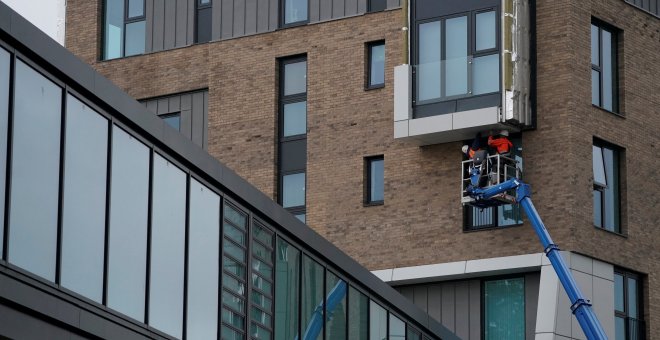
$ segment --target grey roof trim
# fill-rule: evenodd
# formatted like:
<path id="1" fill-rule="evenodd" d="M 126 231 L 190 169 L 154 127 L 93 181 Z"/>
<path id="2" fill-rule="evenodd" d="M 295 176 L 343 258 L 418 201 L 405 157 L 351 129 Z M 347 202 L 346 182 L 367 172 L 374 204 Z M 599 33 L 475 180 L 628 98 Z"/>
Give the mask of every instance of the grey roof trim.
<path id="1" fill-rule="evenodd" d="M 458 337 L 355 261 L 289 213 L 245 180 L 173 129 L 135 100 L 66 49 L 53 40 L 5 4 L 0 1 L 0 38 L 5 39 L 20 52 L 36 61 L 43 60 L 45 69 L 64 80 L 72 88 L 92 100 L 96 99 L 98 105 L 124 124 L 147 137 L 159 148 L 176 154 L 185 166 L 199 175 L 205 176 L 210 183 L 224 189 L 227 194 L 266 218 L 291 238 L 314 249 L 319 257 L 326 260 L 341 270 L 349 277 L 360 283 L 392 308 L 401 312 L 435 335 L 445 339 L 458 339 Z"/>

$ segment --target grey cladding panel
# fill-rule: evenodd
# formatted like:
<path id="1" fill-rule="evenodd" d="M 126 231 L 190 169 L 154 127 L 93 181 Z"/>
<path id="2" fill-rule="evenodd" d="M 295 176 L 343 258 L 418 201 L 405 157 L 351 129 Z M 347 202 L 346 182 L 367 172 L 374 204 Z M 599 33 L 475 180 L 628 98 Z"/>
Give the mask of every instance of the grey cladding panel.
<path id="1" fill-rule="evenodd" d="M 257 32 L 261 33 L 269 31 L 269 4 L 270 6 L 269 0 L 257 0 L 257 19 L 256 17 Z"/>
<path id="2" fill-rule="evenodd" d="M 440 320 L 443 325 L 452 331 L 455 331 L 455 286 L 451 283 L 443 284 L 442 289 L 442 320 Z"/>
<path id="3" fill-rule="evenodd" d="M 332 0 L 332 18 L 339 18 L 344 17 L 345 1 L 346 0 Z"/>
<path id="4" fill-rule="evenodd" d="M 221 39 L 233 38 L 233 33 L 232 31 L 233 27 L 233 12 L 234 0 L 221 0 Z"/>
<path id="5" fill-rule="evenodd" d="M 418 287 L 414 287 L 414 304 L 418 306 L 425 311 L 428 310 L 428 291 L 427 287 L 422 287 L 416 286 Z"/>
<path id="6" fill-rule="evenodd" d="M 204 116 L 204 92 L 199 92 L 192 94 L 193 98 L 192 100 L 193 104 L 192 113 L 192 139 L 194 143 L 200 146 L 203 146 L 204 124 L 203 120 Z"/>
<path id="7" fill-rule="evenodd" d="M 469 282 L 469 300 L 470 298 L 469 305 L 470 305 L 469 312 L 470 340 L 480 340 L 481 336 L 481 284 L 479 280 L 474 280 Z"/>
<path id="8" fill-rule="evenodd" d="M 345 5 L 345 15 L 347 16 L 356 15 L 358 12 L 358 0 L 346 0 Z"/>
<path id="9" fill-rule="evenodd" d="M 164 31 L 165 11 L 165 7 L 164 0 L 153 0 L 154 4 L 153 23 L 152 29 L 153 33 L 153 40 L 152 51 L 160 51 L 164 49 Z"/>
<path id="10" fill-rule="evenodd" d="M 432 285 L 428 287 L 428 314 L 436 320 L 441 322 L 442 312 L 442 285 Z"/>
<path id="11" fill-rule="evenodd" d="M 310 22 L 318 22 L 320 19 L 319 15 L 320 11 L 320 1 L 322 0 L 310 0 L 309 3 L 309 18 Z"/>
<path id="12" fill-rule="evenodd" d="M 320 13 L 319 20 L 321 21 L 328 20 L 332 18 L 332 1 L 334 0 L 320 0 Z"/>
<path id="13" fill-rule="evenodd" d="M 470 335 L 470 331 L 469 318 L 465 317 L 469 315 L 469 282 L 458 282 L 455 286 L 455 316 L 456 314 L 455 323 L 455 334 L 463 339 L 468 339 Z"/>
<path id="14" fill-rule="evenodd" d="M 269 30 L 273 31 L 277 29 L 279 24 L 279 1 L 277 0 L 270 0 L 269 11 Z"/>
<path id="15" fill-rule="evenodd" d="M 171 49 L 175 47 L 176 33 L 176 0 L 165 0 L 165 11 L 164 34 L 164 49 Z"/>
<path id="16" fill-rule="evenodd" d="M 400 7 L 400 0 L 387 0 L 387 8 L 390 9 L 396 8 Z"/>
<path id="17" fill-rule="evenodd" d="M 157 98 L 149 99 L 142 101 L 148 109 L 158 115 L 163 115 L 180 112 L 180 132 L 185 136 L 189 138 L 196 144 L 205 148 L 207 135 L 206 130 L 208 126 L 208 91 L 196 91 L 187 93 L 180 94 Z"/>
<path id="18" fill-rule="evenodd" d="M 367 10 L 367 0 L 357 0 L 358 2 L 358 14 L 362 14 L 366 12 Z"/>
<path id="19" fill-rule="evenodd" d="M 158 109 L 157 114 L 159 115 L 166 114 L 170 113 L 169 108 L 169 99 L 167 98 L 161 98 L 163 99 L 158 99 L 157 103 L 158 105 Z"/>
<path id="20" fill-rule="evenodd" d="M 246 35 L 253 34 L 257 32 L 257 25 L 258 7 L 257 9 L 258 4 L 257 0 L 245 0 L 245 22 L 244 26 Z"/>
<path id="21" fill-rule="evenodd" d="M 221 0 L 215 0 L 216 4 L 212 8 L 212 40 L 219 40 L 221 37 L 221 28 L 222 4 Z"/>
<path id="22" fill-rule="evenodd" d="M 195 1 L 197 0 L 186 0 L 187 2 L 187 44 L 189 45 L 194 43 L 194 34 L 195 30 L 194 26 L 195 22 Z"/>
<path id="23" fill-rule="evenodd" d="M 188 16 L 188 0 L 176 0 L 176 15 L 175 38 L 175 46 L 179 47 L 187 45 L 187 38 Z"/>
<path id="24" fill-rule="evenodd" d="M 525 306 L 526 338 L 531 339 L 535 337 L 536 317 L 537 313 L 540 278 L 540 273 L 533 273 L 525 275 Z"/>
<path id="25" fill-rule="evenodd" d="M 245 29 L 246 5 L 245 0 L 235 0 L 233 6 L 234 4 L 233 23 L 233 29 L 232 36 L 234 37 L 241 36 L 245 35 Z"/>
<path id="26" fill-rule="evenodd" d="M 146 33 L 145 44 L 145 53 L 150 53 L 153 49 L 153 17 L 154 11 L 153 0 L 146 0 L 146 5 L 145 3 L 146 9 L 145 14 L 146 20 L 145 25 L 146 25 L 145 29 Z"/>
<path id="27" fill-rule="evenodd" d="M 204 92 L 204 102 L 203 115 L 202 119 L 203 119 L 202 141 L 202 147 L 207 150 L 208 142 L 208 114 L 209 106 L 208 102 L 209 96 L 208 92 Z"/>

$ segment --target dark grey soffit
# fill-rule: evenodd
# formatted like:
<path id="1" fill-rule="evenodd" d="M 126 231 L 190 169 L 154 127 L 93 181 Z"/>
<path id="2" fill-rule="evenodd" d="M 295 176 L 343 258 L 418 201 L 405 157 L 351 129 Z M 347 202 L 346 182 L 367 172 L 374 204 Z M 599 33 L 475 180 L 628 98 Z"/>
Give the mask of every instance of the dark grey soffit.
<path id="1" fill-rule="evenodd" d="M 192 171 L 222 190 L 230 197 L 245 205 L 258 215 L 273 223 L 282 232 L 294 240 L 313 249 L 318 256 L 342 271 L 350 278 L 360 283 L 392 308 L 401 312 L 436 335 L 444 339 L 458 339 L 455 335 L 385 283 L 285 210 L 245 180 L 173 129 L 135 100 L 66 49 L 53 40 L 5 4 L 0 1 L 0 37 L 26 56 L 37 62 L 47 71 L 66 82 L 68 86 L 90 99 L 115 118 L 148 139 L 157 147 L 176 158 Z"/>

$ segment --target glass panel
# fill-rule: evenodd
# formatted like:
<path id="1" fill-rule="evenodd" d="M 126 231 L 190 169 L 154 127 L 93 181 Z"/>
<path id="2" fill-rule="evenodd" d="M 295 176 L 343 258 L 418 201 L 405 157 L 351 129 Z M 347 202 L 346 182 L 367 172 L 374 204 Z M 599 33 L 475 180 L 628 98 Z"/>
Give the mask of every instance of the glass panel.
<path id="1" fill-rule="evenodd" d="M 253 246 L 253 253 L 257 256 L 265 260 L 270 260 L 272 256 L 272 251 L 267 249 L 262 245 L 258 243 L 254 243 Z"/>
<path id="2" fill-rule="evenodd" d="M 223 224 L 224 232 L 225 236 L 226 236 L 231 239 L 242 245 L 245 245 L 245 233 L 241 230 L 238 229 L 231 224 L 229 223 L 225 223 Z"/>
<path id="3" fill-rule="evenodd" d="M 90 108 L 72 96 L 67 95 L 65 168 L 63 215 L 61 285 L 97 302 L 102 303 L 105 233 L 108 135 L 108 121 Z"/>
<path id="4" fill-rule="evenodd" d="M 268 230 L 262 227 L 258 224 L 255 224 L 253 230 L 253 237 L 258 240 L 272 248 L 273 238 L 273 234 Z"/>
<path id="5" fill-rule="evenodd" d="M 244 328 L 243 327 L 244 322 L 244 318 L 243 316 L 223 307 L 222 312 L 222 320 L 223 322 L 240 329 Z"/>
<path id="6" fill-rule="evenodd" d="M 307 12 L 308 14 L 307 4 L 308 0 L 286 0 L 285 5 L 285 24 L 288 24 L 307 20 Z"/>
<path id="7" fill-rule="evenodd" d="M 218 301 L 219 249 L 219 215 L 220 199 L 218 195 L 195 180 L 191 178 L 190 191 L 190 201 L 188 247 L 188 286 L 187 339 L 204 339 L 217 338 Z"/>
<path id="8" fill-rule="evenodd" d="M 272 288 L 271 283 L 256 274 L 252 274 L 252 278 L 253 286 L 258 289 L 265 292 L 271 292 Z"/>
<path id="9" fill-rule="evenodd" d="M 626 335 L 625 326 L 625 319 L 621 317 L 615 317 L 615 339 L 618 340 L 626 340 L 626 338 L 625 333 Z"/>
<path id="10" fill-rule="evenodd" d="M 369 319 L 370 329 L 370 340 L 382 340 L 387 338 L 387 311 L 382 307 L 373 301 L 370 301 L 370 310 Z"/>
<path id="11" fill-rule="evenodd" d="M 123 37 L 124 15 L 124 0 L 105 0 L 105 16 L 104 21 L 105 25 L 104 38 L 104 59 L 109 59 L 118 58 L 123 56 Z"/>
<path id="12" fill-rule="evenodd" d="M 604 191 L 604 225 L 607 230 L 616 232 L 620 232 L 619 223 L 619 209 L 618 166 L 618 155 L 614 150 L 603 147 L 603 156 L 605 164 L 605 172 L 609 186 Z"/>
<path id="13" fill-rule="evenodd" d="M 593 211 L 594 217 L 594 225 L 601 228 L 603 227 L 602 220 L 602 192 L 599 190 L 593 190 L 593 201 L 594 213 Z"/>
<path id="14" fill-rule="evenodd" d="M 384 160 L 382 159 L 370 161 L 370 201 L 384 201 Z"/>
<path id="15" fill-rule="evenodd" d="M 284 137 L 296 135 L 305 134 L 306 132 L 306 101 L 283 105 L 284 107 L 284 111 L 283 134 Z"/>
<path id="16" fill-rule="evenodd" d="M 303 335 L 303 339 L 313 340 L 308 332 L 308 328 L 312 319 L 316 317 L 323 320 L 324 280 L 324 268 L 309 257 L 303 256 L 303 263 L 302 286 L 302 309 L 301 314 Z M 321 329 L 316 339 L 322 339 L 323 335 L 323 329 Z M 316 316 L 314 314 L 322 314 Z"/>
<path id="17" fill-rule="evenodd" d="M 405 323 L 393 315 L 391 313 L 389 316 L 389 340 L 405 340 Z"/>
<path id="18" fill-rule="evenodd" d="M 125 56 L 130 56 L 134 55 L 143 54 L 145 50 L 145 21 L 140 21 L 132 23 L 126 25 L 126 29 Z"/>
<path id="19" fill-rule="evenodd" d="M 236 276 L 240 277 L 244 277 L 245 275 L 245 266 L 226 256 L 223 256 L 223 267 L 224 271 L 234 274 Z"/>
<path id="20" fill-rule="evenodd" d="M 598 66 L 600 62 L 599 47 L 599 32 L 598 34 L 599 29 L 598 27 L 592 24 L 591 27 L 591 61 L 593 65 L 597 65 Z"/>
<path id="21" fill-rule="evenodd" d="M 602 107 L 613 112 L 613 70 L 615 66 L 612 57 L 613 52 L 612 39 L 612 34 L 606 30 L 602 30 L 602 59 L 603 63 L 602 68 L 603 76 Z"/>
<path id="22" fill-rule="evenodd" d="M 199 9 L 197 12 L 197 18 L 196 43 L 202 43 L 210 41 L 212 38 L 211 30 L 212 26 L 212 8 L 208 7 L 203 9 Z"/>
<path id="23" fill-rule="evenodd" d="M 473 70 L 473 94 L 475 95 L 487 93 L 498 92 L 499 90 L 499 55 L 495 54 L 486 56 L 473 58 L 474 65 Z"/>
<path id="24" fill-rule="evenodd" d="M 133 318 L 140 321 L 144 320 L 145 301 L 147 228 L 149 177 L 149 155 L 150 151 L 147 147 L 116 126 L 113 129 L 111 174 L 112 178 L 108 262 L 108 306 Z"/>
<path id="25" fill-rule="evenodd" d="M 253 322 L 251 325 L 251 334 L 253 338 L 260 339 L 271 339 L 271 332 L 264 328 Z"/>
<path id="26" fill-rule="evenodd" d="M 614 276 L 614 306 L 617 311 L 625 312 L 624 305 L 624 279 L 622 275 L 615 273 Z"/>
<path id="27" fill-rule="evenodd" d="M 223 274 L 223 287 L 225 287 L 230 291 L 241 296 L 245 296 L 245 285 L 229 275 Z M 243 309 L 241 306 L 241 310 Z"/>
<path id="28" fill-rule="evenodd" d="M 326 290 L 325 294 L 326 298 L 326 314 L 325 319 L 327 320 L 326 329 L 326 339 L 330 339 L 337 340 L 346 339 L 347 315 L 346 304 L 347 286 L 346 282 L 340 279 L 328 270 L 326 278 Z"/>
<path id="29" fill-rule="evenodd" d="M 507 204 L 509 205 L 498 206 L 498 226 L 507 226 L 519 224 L 523 223 L 522 219 L 522 215 L 521 208 L 519 204 Z"/>
<path id="30" fill-rule="evenodd" d="M 252 306 L 251 313 L 252 320 L 264 325 L 270 325 L 272 320 L 270 315 L 259 309 Z"/>
<path id="31" fill-rule="evenodd" d="M 306 214 L 297 214 L 299 215 L 294 215 L 295 217 L 301 221 L 301 222 L 306 223 Z"/>
<path id="32" fill-rule="evenodd" d="M 419 68 L 417 74 L 417 97 L 419 101 L 441 98 L 441 92 L 441 25 L 440 20 L 419 25 Z"/>
<path id="33" fill-rule="evenodd" d="M 222 303 L 235 310 L 242 313 L 244 312 L 244 308 L 243 299 L 240 298 L 228 292 L 223 290 L 222 295 Z"/>
<path id="34" fill-rule="evenodd" d="M 368 318 L 368 312 L 369 302 L 368 298 L 353 287 L 349 287 L 349 316 L 350 314 L 349 323 L 349 340 L 360 340 L 367 339 L 368 325 L 369 325 Z"/>
<path id="35" fill-rule="evenodd" d="M 463 16 L 449 19 L 445 21 L 446 30 L 445 34 L 446 54 L 446 79 L 445 84 L 447 97 L 457 95 L 467 94 L 468 84 L 468 61 L 467 54 L 468 43 L 467 24 L 467 17 Z"/>
<path id="36" fill-rule="evenodd" d="M 186 174 L 174 165 L 159 155 L 155 153 L 153 163 L 152 227 L 151 232 L 151 253 L 149 303 L 149 324 L 162 331 L 178 338 L 182 337 L 183 319 L 184 273 L 185 245 L 186 201 Z"/>
<path id="37" fill-rule="evenodd" d="M 306 61 L 300 61 L 302 62 L 290 63 L 284 65 L 284 94 L 285 96 L 302 93 L 306 93 Z M 306 0 L 300 0 L 303 1 L 308 1 Z"/>
<path id="38" fill-rule="evenodd" d="M 375 45 L 370 46 L 370 84 L 368 85 L 372 86 L 384 84 L 385 66 L 385 43 Z"/>
<path id="39" fill-rule="evenodd" d="M 509 279 L 486 281 L 484 285 L 484 302 L 485 306 L 484 317 L 484 333 L 485 339 L 525 339 L 525 317 L 524 294 L 524 278 L 515 278 Z"/>
<path id="40" fill-rule="evenodd" d="M 627 278 L 627 292 L 628 314 L 629 317 L 637 319 L 638 317 L 638 299 L 639 299 L 637 291 L 637 280 L 633 278 Z"/>
<path id="41" fill-rule="evenodd" d="M 243 340 L 244 338 L 243 334 L 240 333 L 223 325 L 221 333 L 222 335 L 222 339 L 225 340 Z"/>
<path id="42" fill-rule="evenodd" d="M 268 297 L 267 297 L 260 293 L 255 291 L 253 291 L 252 296 L 252 302 L 263 309 L 270 310 L 272 306 L 272 300 Z"/>
<path id="43" fill-rule="evenodd" d="M 298 313 L 300 266 L 300 251 L 278 237 L 277 243 L 276 281 L 275 322 L 275 340 L 290 340 L 298 337 Z"/>
<path id="44" fill-rule="evenodd" d="M 144 15 L 144 0 L 129 0 L 128 13 L 128 17 L 130 18 L 139 17 Z"/>
<path id="45" fill-rule="evenodd" d="M 243 262 L 243 264 L 246 260 L 246 255 L 244 250 L 230 241 L 225 240 L 223 250 L 225 253 L 231 256 L 237 260 Z"/>
<path id="46" fill-rule="evenodd" d="M 242 213 L 228 205 L 224 205 L 224 218 L 229 221 L 233 223 L 237 226 L 243 228 L 245 231 L 245 227 L 247 222 L 246 216 Z"/>
<path id="47" fill-rule="evenodd" d="M 595 105 L 600 106 L 600 72 L 592 69 L 591 74 L 592 96 L 592 104 Z"/>
<path id="48" fill-rule="evenodd" d="M 51 281 L 55 280 L 57 241 L 58 204 L 60 152 L 60 138 L 62 89 L 22 62 L 17 59 L 16 66 L 13 126 L 13 150 L 12 169 L 10 224 L 9 261 L 14 264 Z"/>
<path id="49" fill-rule="evenodd" d="M 172 114 L 161 116 L 161 117 L 165 123 L 166 123 L 173 128 L 178 131 L 180 131 L 180 126 L 181 118 L 180 113 L 175 113 L 177 114 Z"/>
<path id="50" fill-rule="evenodd" d="M 0 254 L 3 254 L 4 236 L 4 218 L 5 196 L 6 162 L 8 147 L 7 143 L 8 133 L 8 117 L 9 85 L 10 59 L 10 54 L 0 47 L 0 156 L 0 240 Z"/>
<path id="51" fill-rule="evenodd" d="M 387 7 L 387 1 L 385 0 L 369 0 L 368 8 L 369 12 L 384 11 Z"/>
<path id="52" fill-rule="evenodd" d="M 491 11 L 487 12 L 479 13 L 476 16 L 476 50 L 480 50 L 491 49 L 496 47 L 496 34 L 497 30 L 496 25 L 496 15 L 495 11 Z"/>
<path id="53" fill-rule="evenodd" d="M 282 203 L 283 207 L 305 206 L 305 173 L 299 173 L 297 174 L 287 175 L 283 176 L 283 194 Z"/>
<path id="54" fill-rule="evenodd" d="M 407 331 L 407 340 L 421 340 L 421 334 L 411 328 L 408 328 Z"/>
<path id="55" fill-rule="evenodd" d="M 607 186 L 607 180 L 605 174 L 605 169 L 602 151 L 601 147 L 595 146 L 595 144 L 592 148 L 592 156 L 593 154 L 592 160 L 593 166 L 592 164 L 594 179 L 594 183 L 601 186 Z"/>

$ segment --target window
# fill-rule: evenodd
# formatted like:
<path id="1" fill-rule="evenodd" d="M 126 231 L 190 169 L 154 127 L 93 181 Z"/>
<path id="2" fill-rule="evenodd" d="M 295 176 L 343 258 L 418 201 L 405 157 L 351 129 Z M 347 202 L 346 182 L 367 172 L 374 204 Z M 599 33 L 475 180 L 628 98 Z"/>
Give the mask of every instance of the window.
<path id="1" fill-rule="evenodd" d="M 607 143 L 601 141 L 595 140 L 592 148 L 593 154 L 592 160 L 594 181 L 593 182 L 593 203 L 594 209 L 593 213 L 595 226 L 612 232 L 621 233 L 620 220 L 620 199 L 619 176 L 619 161 L 620 155 L 619 148 Z"/>
<path id="2" fill-rule="evenodd" d="M 384 160 L 383 156 L 378 156 L 374 157 L 366 158 L 366 175 L 365 202 L 367 204 L 382 204 L 384 200 Z"/>
<path id="3" fill-rule="evenodd" d="M 59 191 L 60 157 L 60 129 L 61 123 L 62 89 L 22 61 L 16 60 L 13 129 L 12 157 L 9 223 L 11 239 L 9 243 L 8 258 L 10 262 L 51 281 L 55 280 Z"/>
<path id="4" fill-rule="evenodd" d="M 146 44 L 145 41 L 146 34 L 145 27 L 145 4 L 144 0 L 106 0 L 104 11 L 104 40 L 103 59 L 106 60 L 135 55 L 144 53 Z"/>
<path id="5" fill-rule="evenodd" d="M 222 338 L 231 339 L 243 339 L 245 330 L 247 283 L 247 263 L 248 259 L 247 246 L 247 216 L 236 208 L 230 205 L 225 202 L 223 211 L 224 215 L 223 222 L 223 252 L 222 265 L 223 269 L 222 286 L 222 310 L 221 314 L 222 324 Z"/>
<path id="6" fill-rule="evenodd" d="M 500 206 L 481 209 L 473 207 L 464 207 L 464 230 L 468 231 L 497 228 L 523 224 L 522 215 L 522 210 L 519 204 L 509 204 Z M 517 161 L 521 170 L 523 170 L 522 145 L 522 139 L 520 135 L 514 135 L 509 138 L 514 145 L 511 151 L 511 156 Z M 484 139 L 480 145 L 487 145 Z M 466 141 L 464 144 L 472 143 Z"/>
<path id="7" fill-rule="evenodd" d="M 307 92 L 307 63 L 305 57 L 295 57 L 282 60 L 280 64 L 280 83 L 279 164 L 279 182 L 278 199 L 280 204 L 300 220 L 305 223 L 306 213 L 305 187 L 306 183 L 306 140 Z"/>
<path id="8" fill-rule="evenodd" d="M 392 314 L 389 314 L 389 340 L 406 340 L 406 327 L 404 322 Z"/>
<path id="9" fill-rule="evenodd" d="M 306 23 L 308 20 L 308 0 L 282 0 L 283 6 L 283 15 L 284 13 L 283 22 L 283 26 L 286 26 Z"/>
<path id="10" fill-rule="evenodd" d="M 212 0 L 197 0 L 196 4 L 197 8 L 196 15 L 196 20 L 195 43 L 202 43 L 207 42 L 211 40 L 212 14 Z"/>
<path id="11" fill-rule="evenodd" d="M 617 45 L 617 32 L 612 27 L 594 20 L 591 25 L 591 58 L 592 98 L 592 104 L 613 112 L 618 112 L 618 98 Z"/>
<path id="12" fill-rule="evenodd" d="M 66 106 L 66 129 L 63 207 L 61 265 L 61 285 L 99 303 L 102 303 L 105 238 L 106 208 L 107 160 L 109 127 L 108 120 L 74 97 L 68 94 Z"/>
<path id="13" fill-rule="evenodd" d="M 387 310 L 382 307 L 374 301 L 370 301 L 369 320 L 370 327 L 369 332 L 370 336 L 369 337 L 370 340 L 380 340 L 387 339 Z"/>
<path id="14" fill-rule="evenodd" d="M 346 339 L 347 316 L 346 293 L 343 294 L 339 302 L 335 303 L 332 303 L 330 298 L 335 290 L 346 292 L 346 283 L 331 272 L 327 270 L 326 275 L 326 291 L 325 293 L 326 301 L 325 305 L 326 309 L 326 320 L 328 320 L 326 324 L 326 339 Z M 329 308 L 334 305 L 333 309 Z"/>
<path id="15" fill-rule="evenodd" d="M 147 266 L 147 229 L 149 205 L 150 149 L 135 138 L 114 125 L 112 136 L 110 219 L 108 249 L 107 306 L 139 321 L 144 321 L 145 311 L 145 294 Z"/>
<path id="16" fill-rule="evenodd" d="M 155 328 L 178 338 L 182 337 L 183 325 L 184 273 L 187 181 L 185 173 L 173 164 L 158 154 L 153 155 L 151 233 L 150 252 L 149 324 Z"/>
<path id="17" fill-rule="evenodd" d="M 385 10 L 387 7 L 387 0 L 369 0 L 368 3 L 368 12 L 376 12 Z"/>
<path id="18" fill-rule="evenodd" d="M 177 113 L 172 113 L 164 115 L 159 116 L 163 121 L 176 130 L 179 131 L 181 130 L 181 113 L 179 112 L 175 112 Z"/>
<path id="19" fill-rule="evenodd" d="M 273 292 L 274 272 L 273 266 L 274 248 L 274 234 L 260 223 L 255 221 L 254 227 L 252 231 L 252 281 L 253 283 L 251 300 L 252 304 L 251 309 L 251 319 L 250 332 L 253 338 L 262 339 L 270 339 L 273 326 Z"/>
<path id="20" fill-rule="evenodd" d="M 186 330 L 188 339 L 217 339 L 219 276 L 219 246 L 220 216 L 219 212 L 220 200 L 218 195 L 192 178 L 190 184 L 188 252 L 188 266 L 187 325 Z"/>
<path id="21" fill-rule="evenodd" d="M 348 292 L 349 294 L 349 311 L 350 319 L 349 317 L 348 338 L 350 340 L 358 340 L 367 339 L 369 323 L 368 318 L 369 300 L 366 295 L 363 294 L 353 287 L 351 285 Z"/>
<path id="22" fill-rule="evenodd" d="M 483 332 L 485 340 L 494 339 L 509 339 L 513 340 L 525 338 L 525 286 L 523 277 L 506 279 L 485 281 L 483 284 Z"/>
<path id="23" fill-rule="evenodd" d="M 642 304 L 641 277 L 636 274 L 617 269 L 615 269 L 614 276 L 614 295 L 615 317 L 615 340 L 636 340 L 645 338 L 645 324 L 642 318 Z"/>
<path id="24" fill-rule="evenodd" d="M 379 88 L 384 86 L 385 80 L 385 41 L 378 41 L 380 42 L 368 43 L 368 60 L 367 83 L 367 89 L 375 88 Z"/>
<path id="25" fill-rule="evenodd" d="M 418 19 L 415 27 L 416 45 L 414 59 L 416 65 L 414 69 L 415 114 L 418 118 L 433 114 L 440 114 L 499 105 L 500 73 L 498 8 L 496 6 L 440 17 Z"/>
<path id="26" fill-rule="evenodd" d="M 307 256 L 303 256 L 302 290 L 302 307 L 301 314 L 302 320 L 301 329 L 304 333 L 314 317 L 315 312 L 320 304 L 323 304 L 324 298 L 324 268 L 318 263 Z M 323 340 L 323 325 L 321 325 L 321 329 L 316 338 L 317 339 L 313 339 L 304 334 L 306 339 L 312 340 Z M 322 312 L 323 306 L 321 306 L 321 314 Z"/>
<path id="27" fill-rule="evenodd" d="M 275 312 L 275 339 L 282 340 L 298 338 L 299 315 L 300 269 L 300 263 L 301 255 L 299 250 L 280 238 L 277 238 L 276 283 L 275 291 L 276 289 Z"/>
<path id="28" fill-rule="evenodd" d="M 9 92 L 10 94 L 9 86 L 10 62 L 11 58 L 9 53 L 0 47 L 0 154 L 3 154 L 0 157 L 0 254 L 3 254 L 4 250 L 4 226 L 5 189 L 6 172 L 8 149 L 8 124 Z"/>

